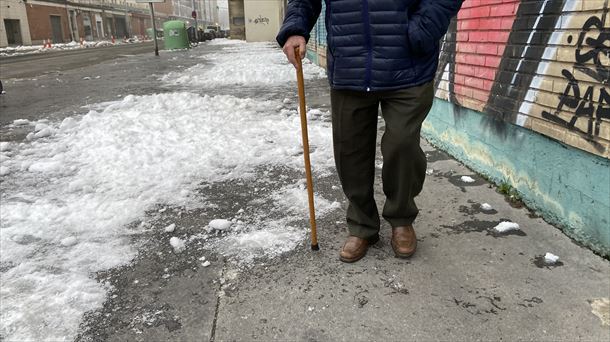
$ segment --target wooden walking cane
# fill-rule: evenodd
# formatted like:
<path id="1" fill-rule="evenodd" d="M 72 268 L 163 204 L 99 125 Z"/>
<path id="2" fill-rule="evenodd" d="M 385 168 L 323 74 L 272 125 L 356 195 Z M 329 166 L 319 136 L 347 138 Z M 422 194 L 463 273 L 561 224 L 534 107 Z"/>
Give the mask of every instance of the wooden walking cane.
<path id="1" fill-rule="evenodd" d="M 307 184 L 309 204 L 311 235 L 311 246 L 312 250 L 319 250 L 317 239 L 317 235 L 315 215 L 314 201 L 313 184 L 311 171 L 310 158 L 307 123 L 306 106 L 305 101 L 304 82 L 302 66 L 302 63 L 298 46 L 295 50 L 295 57 L 297 61 L 297 76 L 298 90 L 300 114 L 301 121 L 302 137 Z"/>

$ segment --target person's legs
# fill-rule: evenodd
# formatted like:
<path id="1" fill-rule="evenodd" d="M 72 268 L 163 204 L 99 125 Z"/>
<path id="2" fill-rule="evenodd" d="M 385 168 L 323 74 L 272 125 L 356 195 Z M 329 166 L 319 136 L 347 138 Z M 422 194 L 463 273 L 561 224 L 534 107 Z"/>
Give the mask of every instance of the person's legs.
<path id="1" fill-rule="evenodd" d="M 380 223 L 379 215 L 374 199 L 374 184 L 376 140 L 379 102 L 378 97 L 373 94 L 361 92 L 338 90 L 331 90 L 331 99 L 334 153 L 337 170 L 344 192 L 349 202 L 347 213 L 347 221 L 350 235 L 372 242 L 377 239 Z"/>
<path id="2" fill-rule="evenodd" d="M 422 191 L 427 163 L 426 157 L 420 146 L 420 134 L 421 126 L 431 107 L 433 99 L 433 86 L 432 81 L 420 86 L 384 93 L 381 98 L 382 114 L 386 123 L 381 145 L 383 160 L 382 176 L 383 182 L 383 190 L 387 198 L 383 210 L 383 217 L 394 227 L 411 225 L 419 211 L 413 199 Z"/>

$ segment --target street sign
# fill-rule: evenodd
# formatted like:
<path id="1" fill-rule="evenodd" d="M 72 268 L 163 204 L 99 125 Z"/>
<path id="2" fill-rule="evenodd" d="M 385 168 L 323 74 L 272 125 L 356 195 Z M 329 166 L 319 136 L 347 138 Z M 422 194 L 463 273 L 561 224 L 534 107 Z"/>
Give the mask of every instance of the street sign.
<path id="1" fill-rule="evenodd" d="M 167 0 L 135 0 L 136 3 L 163 3 Z"/>

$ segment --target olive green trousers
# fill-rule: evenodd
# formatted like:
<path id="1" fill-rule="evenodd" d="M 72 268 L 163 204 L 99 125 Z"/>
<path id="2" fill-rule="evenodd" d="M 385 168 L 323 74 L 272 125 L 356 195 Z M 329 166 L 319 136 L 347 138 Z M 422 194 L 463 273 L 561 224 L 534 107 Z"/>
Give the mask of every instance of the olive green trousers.
<path id="1" fill-rule="evenodd" d="M 374 196 L 375 161 L 378 115 L 379 106 L 385 123 L 385 129 L 381 142 L 381 150 L 383 158 L 382 176 L 383 188 L 386 199 L 382 214 L 392 227 L 408 225 L 414 221 L 418 213 L 414 198 L 421 192 L 426 174 L 426 157 L 420 146 L 420 133 L 422 124 L 432 106 L 433 96 L 433 83 L 429 82 L 422 85 L 399 90 L 372 92 L 363 92 L 344 90 L 331 90 L 331 99 L 334 153 L 337 171 L 345 194 L 349 202 L 347 213 L 347 222 L 350 234 L 372 241 L 377 237 L 380 226 L 380 220 Z"/>

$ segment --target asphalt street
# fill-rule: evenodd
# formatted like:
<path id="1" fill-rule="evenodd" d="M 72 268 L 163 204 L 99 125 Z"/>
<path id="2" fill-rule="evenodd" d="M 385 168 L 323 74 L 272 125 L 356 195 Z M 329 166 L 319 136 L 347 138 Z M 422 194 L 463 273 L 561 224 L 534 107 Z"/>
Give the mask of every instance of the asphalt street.
<path id="1" fill-rule="evenodd" d="M 601 318 L 594 308 L 610 296 L 610 262 L 579 246 L 527 208 L 514 206 L 491 184 L 449 156 L 421 140 L 428 157 L 429 174 L 422 193 L 417 200 L 421 213 L 415 224 L 420 249 L 409 261 L 393 257 L 389 241 L 390 227 L 383 223 L 380 242 L 373 246 L 366 257 L 353 265 L 339 262 L 337 254 L 347 233 L 344 218 L 345 202 L 337 175 L 315 176 L 315 191 L 325 198 L 340 202 L 342 207 L 318 221 L 320 251 L 311 251 L 306 240 L 295 250 L 273 259 L 262 259 L 247 267 L 205 250 L 204 246 L 175 253 L 167 242 L 168 235 L 162 228 L 172 221 L 187 234 L 195 234 L 201 223 L 219 217 L 229 217 L 240 207 L 255 200 L 265 178 L 278 180 L 266 190 L 280 189 L 286 180 L 304 178 L 304 174 L 271 166 L 257 170 L 257 175 L 246 180 L 201 184 L 215 195 L 209 208 L 188 211 L 177 207 L 159 214 L 159 208 L 150 209 L 156 215 L 149 234 L 132 236 L 135 245 L 139 245 L 138 256 L 128 265 L 91 275 L 112 289 L 102 308 L 86 314 L 76 341 L 492 341 L 606 341 L 610 339 L 608 316 Z M 132 94 L 148 94 L 172 91 L 157 81 L 162 74 L 203 62 L 198 56 L 218 51 L 218 47 L 204 45 L 188 51 L 162 52 L 160 57 L 154 57 L 149 45 L 134 46 L 0 60 L 6 92 L 0 99 L 0 140 L 23 141 L 27 128 L 6 127 L 16 119 L 61 121 L 65 117 L 86 113 L 89 106 Z M 308 105 L 313 108 L 329 108 L 328 87 L 323 79 L 307 84 Z M 282 99 L 286 97 L 296 106 L 295 89 L 235 89 L 235 95 Z M 519 223 L 522 230 L 503 235 L 494 233 L 492 227 L 506 220 Z M 561 263 L 547 267 L 539 261 L 547 251 L 559 255 Z M 380 170 L 376 171 L 376 198 L 380 208 L 383 204 Z M 211 262 L 207 268 L 198 266 L 203 255 Z M 465 174 L 476 180 L 468 184 L 460 180 Z M 481 210 L 481 203 L 489 203 L 493 210 Z M 303 216 L 302 227 L 307 228 L 309 219 Z M 380 119 L 380 137 L 384 122 Z"/>

